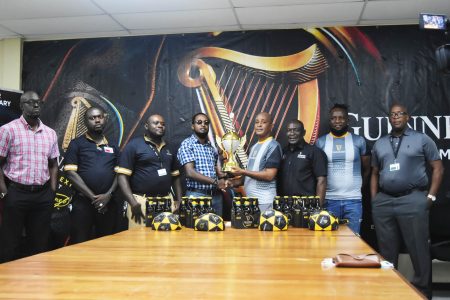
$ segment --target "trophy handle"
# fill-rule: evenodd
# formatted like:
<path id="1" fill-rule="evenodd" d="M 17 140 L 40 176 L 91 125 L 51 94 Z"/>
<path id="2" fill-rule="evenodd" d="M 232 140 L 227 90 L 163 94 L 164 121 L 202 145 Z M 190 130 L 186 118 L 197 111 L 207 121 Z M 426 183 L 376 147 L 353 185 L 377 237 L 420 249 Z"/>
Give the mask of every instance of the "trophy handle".
<path id="1" fill-rule="evenodd" d="M 245 133 L 240 139 L 240 146 L 238 146 L 242 149 L 244 149 L 244 147 L 247 141 Z"/>
<path id="2" fill-rule="evenodd" d="M 228 155 L 226 151 L 225 150 L 222 145 L 222 141 L 221 137 L 220 137 L 217 135 L 215 135 L 216 142 L 217 146 L 221 149 L 225 159 L 228 159 Z"/>

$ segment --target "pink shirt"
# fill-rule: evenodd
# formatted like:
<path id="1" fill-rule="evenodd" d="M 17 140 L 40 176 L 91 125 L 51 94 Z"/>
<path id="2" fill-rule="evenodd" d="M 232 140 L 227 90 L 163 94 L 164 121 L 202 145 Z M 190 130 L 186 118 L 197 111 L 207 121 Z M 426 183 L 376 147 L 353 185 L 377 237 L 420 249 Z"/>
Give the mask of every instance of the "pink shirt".
<path id="1" fill-rule="evenodd" d="M 34 132 L 25 120 L 22 115 L 19 119 L 14 120 L 0 128 L 0 156 L 6 157 L 6 162 L 3 168 L 4 173 L 6 177 L 15 182 L 27 185 L 42 185 L 46 183 L 50 177 L 49 173 L 48 160 L 59 157 L 59 151 L 57 141 L 57 137 L 55 131 L 39 121 L 39 128 Z"/>

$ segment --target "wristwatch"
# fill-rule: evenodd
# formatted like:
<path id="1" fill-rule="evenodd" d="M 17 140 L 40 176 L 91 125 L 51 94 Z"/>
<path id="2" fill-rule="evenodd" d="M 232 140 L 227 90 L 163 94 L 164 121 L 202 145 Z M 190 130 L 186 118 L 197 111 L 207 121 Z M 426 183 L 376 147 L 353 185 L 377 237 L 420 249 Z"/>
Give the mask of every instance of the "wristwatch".
<path id="1" fill-rule="evenodd" d="M 217 178 L 215 179 L 214 180 L 213 185 L 216 186 L 218 186 L 218 182 Z"/>
<path id="2" fill-rule="evenodd" d="M 427 197 L 428 198 L 432 200 L 434 202 L 436 200 L 436 196 L 434 195 L 428 194 Z"/>

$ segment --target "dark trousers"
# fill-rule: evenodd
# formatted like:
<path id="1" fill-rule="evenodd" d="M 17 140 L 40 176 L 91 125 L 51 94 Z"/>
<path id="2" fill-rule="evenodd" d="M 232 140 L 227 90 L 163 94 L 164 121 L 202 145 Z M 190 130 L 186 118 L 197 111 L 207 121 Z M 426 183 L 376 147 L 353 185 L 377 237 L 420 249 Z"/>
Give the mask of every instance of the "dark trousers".
<path id="1" fill-rule="evenodd" d="M 395 197 L 382 193 L 378 193 L 372 201 L 372 213 L 379 247 L 381 255 L 387 260 L 393 263 L 397 269 L 398 263 L 398 258 L 402 237 L 410 256 L 415 273 L 412 282 L 418 289 L 428 297 L 431 298 L 431 264 L 429 234 L 429 203 L 425 192 L 416 190 L 407 195 L 399 197 Z"/>
<path id="2" fill-rule="evenodd" d="M 110 200 L 107 205 L 107 211 L 104 213 L 99 213 L 89 199 L 78 194 L 73 197 L 71 216 L 71 225 L 70 244 L 74 244 L 111 234 L 114 232 L 115 224 L 117 216 L 117 205 L 113 199 Z"/>
<path id="3" fill-rule="evenodd" d="M 47 250 L 50 228 L 50 223 L 55 194 L 49 186 L 40 191 L 27 191 L 11 185 L 8 188 L 8 194 L 3 200 L 3 216 L 2 225 L 0 228 L 0 243 L 1 245 L 0 262 L 5 262 L 20 258 L 18 248 L 22 238 L 23 229 L 25 229 L 26 237 L 26 251 L 25 255 L 33 255 Z"/>

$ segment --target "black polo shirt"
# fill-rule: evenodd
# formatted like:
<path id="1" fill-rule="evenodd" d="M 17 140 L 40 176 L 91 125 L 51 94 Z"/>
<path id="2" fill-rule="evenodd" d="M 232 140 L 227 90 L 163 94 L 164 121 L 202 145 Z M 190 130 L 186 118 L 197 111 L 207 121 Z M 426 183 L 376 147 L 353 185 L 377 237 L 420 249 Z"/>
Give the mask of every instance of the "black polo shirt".
<path id="1" fill-rule="evenodd" d="M 106 193 L 112 185 L 116 175 L 114 170 L 117 165 L 119 154 L 119 148 L 115 145 L 109 145 L 105 137 L 100 144 L 96 144 L 87 134 L 71 140 L 68 149 L 64 156 L 64 171 L 76 171 L 83 180 L 86 185 L 92 190 L 94 194 L 99 194 Z"/>
<path id="2" fill-rule="evenodd" d="M 325 153 L 320 149 L 315 146 L 304 143 L 304 145 L 297 145 L 293 151 L 290 150 L 289 146 L 283 149 L 283 156 L 281 165 L 278 188 L 279 186 L 279 195 L 302 195 L 309 196 L 316 195 L 316 191 L 317 177 L 322 176 L 327 176 L 327 159 Z"/>
<path id="3" fill-rule="evenodd" d="M 167 195 L 170 191 L 172 183 L 172 176 L 179 176 L 176 157 L 176 153 L 164 142 L 158 147 L 154 144 L 146 137 L 138 137 L 131 140 L 125 147 L 120 156 L 119 162 L 119 166 L 116 170 L 117 173 L 130 176 L 130 186 L 133 193 L 151 195 Z"/>

